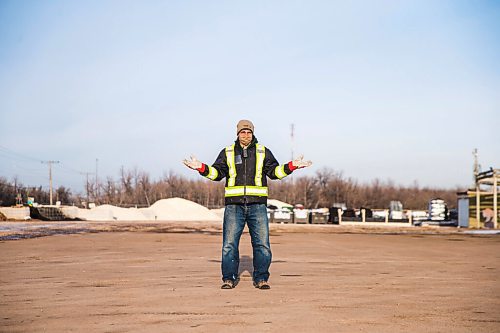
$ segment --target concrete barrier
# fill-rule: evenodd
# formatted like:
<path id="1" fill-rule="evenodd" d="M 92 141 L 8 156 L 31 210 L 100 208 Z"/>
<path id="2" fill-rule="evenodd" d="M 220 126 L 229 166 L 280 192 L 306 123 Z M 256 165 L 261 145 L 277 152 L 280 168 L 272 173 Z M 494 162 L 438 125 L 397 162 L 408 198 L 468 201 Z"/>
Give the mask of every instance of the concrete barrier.
<path id="1" fill-rule="evenodd" d="M 7 219 L 8 220 L 29 220 L 30 218 L 30 212 L 29 207 L 0 207 L 0 211 Z"/>

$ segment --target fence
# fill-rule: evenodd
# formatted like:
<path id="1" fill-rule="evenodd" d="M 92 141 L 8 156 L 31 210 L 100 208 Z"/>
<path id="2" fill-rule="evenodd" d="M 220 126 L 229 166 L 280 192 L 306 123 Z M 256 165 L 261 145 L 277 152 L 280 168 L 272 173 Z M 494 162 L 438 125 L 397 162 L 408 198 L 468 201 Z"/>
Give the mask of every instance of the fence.
<path id="1" fill-rule="evenodd" d="M 355 215 L 354 211 L 345 210 L 340 209 L 332 210 L 328 213 L 312 212 L 306 210 L 284 211 L 277 210 L 268 212 L 270 223 L 311 224 L 337 224 L 341 225 L 376 226 L 398 226 L 405 227 L 413 225 L 412 211 L 407 211 L 408 218 L 398 219 L 390 218 L 389 210 L 384 210 L 383 216 L 374 216 L 371 214 L 367 214 L 367 210 L 361 208 L 359 215 Z"/>
<path id="2" fill-rule="evenodd" d="M 391 219 L 390 216 L 389 210 L 384 210 L 384 216 L 368 217 L 366 213 L 368 211 L 365 209 L 360 209 L 360 216 L 344 216 L 342 209 L 337 209 L 337 216 L 333 217 L 332 220 L 341 225 L 360 225 L 383 226 L 402 226 L 404 227 L 413 225 L 413 223 L 411 211 L 407 211 L 408 218 L 398 219 Z"/>
<path id="3" fill-rule="evenodd" d="M 320 213 L 316 212 L 312 212 L 305 210 L 299 210 L 297 211 L 269 211 L 268 215 L 270 223 L 275 223 L 308 224 L 327 224 L 329 220 L 329 214 Z"/>

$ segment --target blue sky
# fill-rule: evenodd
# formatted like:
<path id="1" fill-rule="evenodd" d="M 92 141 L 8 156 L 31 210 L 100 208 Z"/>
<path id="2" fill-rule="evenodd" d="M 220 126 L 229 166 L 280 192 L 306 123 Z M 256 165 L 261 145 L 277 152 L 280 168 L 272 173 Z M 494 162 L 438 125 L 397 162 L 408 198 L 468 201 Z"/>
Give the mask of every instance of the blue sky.
<path id="1" fill-rule="evenodd" d="M 192 153 L 206 163 L 212 163 L 219 151 L 234 140 L 236 123 L 241 118 L 253 120 L 258 140 L 271 149 L 280 162 L 287 162 L 291 155 L 290 124 L 295 124 L 294 152 L 314 161 L 313 168 L 298 171 L 303 175 L 311 175 L 325 167 L 344 172 L 345 176 L 368 182 L 377 178 L 405 185 L 414 184 L 449 188 L 469 186 L 472 181 L 472 150 L 477 147 L 483 169 L 500 166 L 500 1 L 116 1 L 0 1 L 0 175 L 10 179 L 15 175 L 26 185 L 48 185 L 48 168 L 41 160 L 59 160 L 53 172 L 55 186 L 63 185 L 81 192 L 85 178 L 80 172 L 95 172 L 97 157 L 99 177 L 112 176 L 117 180 L 121 166 L 148 171 L 155 180 L 170 171 L 190 177 L 197 176 L 179 162 Z"/>

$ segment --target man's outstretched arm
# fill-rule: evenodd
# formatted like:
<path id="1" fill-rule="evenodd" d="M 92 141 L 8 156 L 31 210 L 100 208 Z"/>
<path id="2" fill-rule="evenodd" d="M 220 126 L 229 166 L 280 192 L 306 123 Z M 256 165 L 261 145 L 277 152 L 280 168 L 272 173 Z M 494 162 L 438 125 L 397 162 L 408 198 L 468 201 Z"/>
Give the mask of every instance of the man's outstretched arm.
<path id="1" fill-rule="evenodd" d="M 190 159 L 184 159 L 183 162 L 186 166 L 194 170 L 196 170 L 203 176 L 209 179 L 214 181 L 218 181 L 226 177 L 227 172 L 227 168 L 225 160 L 225 154 L 223 149 L 212 166 L 210 166 L 200 161 L 193 155 L 190 156 Z"/>
<path id="2" fill-rule="evenodd" d="M 282 165 L 279 164 L 269 149 L 266 153 L 265 172 L 269 178 L 274 179 L 282 179 L 291 174 L 294 170 L 303 168 L 308 167 L 312 165 L 312 161 L 304 161 L 302 155 L 292 161 Z"/>

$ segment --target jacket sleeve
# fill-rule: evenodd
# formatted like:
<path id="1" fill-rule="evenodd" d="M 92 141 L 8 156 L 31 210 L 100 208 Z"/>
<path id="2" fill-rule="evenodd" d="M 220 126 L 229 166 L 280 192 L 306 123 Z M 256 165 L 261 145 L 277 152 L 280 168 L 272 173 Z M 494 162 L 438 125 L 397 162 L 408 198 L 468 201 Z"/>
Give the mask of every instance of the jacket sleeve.
<path id="1" fill-rule="evenodd" d="M 226 159 L 225 148 L 219 154 L 212 166 L 206 165 L 204 163 L 199 173 L 203 176 L 214 181 L 219 181 L 227 176 L 228 172 L 228 168 Z"/>
<path id="2" fill-rule="evenodd" d="M 284 164 L 285 165 L 280 165 L 270 150 L 266 148 L 265 158 L 264 162 L 263 171 L 270 179 L 282 179 L 291 174 L 294 171 L 290 167 L 290 163 Z"/>

